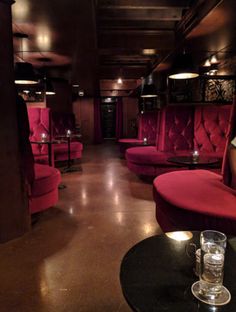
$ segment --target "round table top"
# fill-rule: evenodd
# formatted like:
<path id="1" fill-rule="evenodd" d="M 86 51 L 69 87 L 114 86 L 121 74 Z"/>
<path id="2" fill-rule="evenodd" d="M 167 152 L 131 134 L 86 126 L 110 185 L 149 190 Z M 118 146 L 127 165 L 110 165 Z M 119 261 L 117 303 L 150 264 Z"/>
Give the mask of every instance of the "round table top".
<path id="1" fill-rule="evenodd" d="M 197 159 L 195 158 L 194 160 L 193 156 L 175 156 L 173 157 L 167 158 L 168 162 L 179 164 L 181 165 L 194 166 L 198 166 L 209 165 L 218 164 L 220 161 L 220 159 L 215 157 L 201 156 L 200 155 Z"/>
<path id="2" fill-rule="evenodd" d="M 131 248 L 124 257 L 121 264 L 120 275 L 120 280 L 123 293 L 128 303 L 133 311 L 144 312 L 184 312 L 211 311 L 236 312 L 236 238 L 229 238 L 228 242 L 225 260 L 224 286 L 228 288 L 232 296 L 230 303 L 224 306 L 216 308 L 198 301 L 191 293 L 191 285 L 198 280 L 193 271 L 194 263 L 194 257 L 190 258 L 186 253 L 186 247 L 190 242 L 194 242 L 199 248 L 199 236 L 200 232 L 171 232 L 172 234 L 181 233 L 187 237 L 189 236 L 189 240 L 179 240 L 179 235 L 174 239 L 167 236 L 167 234 L 148 238 L 140 242 Z"/>

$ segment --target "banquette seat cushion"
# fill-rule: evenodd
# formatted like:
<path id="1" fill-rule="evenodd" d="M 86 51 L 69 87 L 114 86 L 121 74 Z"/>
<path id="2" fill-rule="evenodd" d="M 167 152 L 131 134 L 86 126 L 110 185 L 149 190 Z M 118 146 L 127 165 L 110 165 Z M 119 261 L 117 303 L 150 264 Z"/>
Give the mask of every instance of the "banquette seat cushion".
<path id="1" fill-rule="evenodd" d="M 206 170 L 196 170 L 192 171 L 179 171 L 168 173 L 161 175 L 154 180 L 154 199 L 156 203 L 156 217 L 163 231 L 169 231 L 186 229 L 195 230 L 202 230 L 212 228 L 228 233 L 236 233 L 236 191 L 222 183 L 222 176 Z"/>
<path id="2" fill-rule="evenodd" d="M 53 167 L 47 165 L 35 164 L 34 166 L 35 178 L 33 182 L 31 187 L 31 191 L 29 197 L 29 204 L 30 212 L 33 213 L 45 210 L 52 206 L 56 204 L 58 200 L 58 186 L 61 180 L 61 176 L 59 170 Z"/>
<path id="3" fill-rule="evenodd" d="M 50 192 L 56 188 L 57 188 L 60 181 L 60 174 L 59 170 L 53 167 L 47 166 L 48 165 L 35 164 L 35 179 L 32 186 L 32 195 L 35 196 L 39 196 Z"/>

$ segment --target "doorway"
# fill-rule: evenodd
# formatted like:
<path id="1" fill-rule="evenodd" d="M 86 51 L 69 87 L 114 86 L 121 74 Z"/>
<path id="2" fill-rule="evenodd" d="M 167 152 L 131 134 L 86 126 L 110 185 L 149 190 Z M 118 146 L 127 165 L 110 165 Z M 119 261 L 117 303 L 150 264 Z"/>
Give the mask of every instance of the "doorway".
<path id="1" fill-rule="evenodd" d="M 101 119 L 102 125 L 101 123 L 102 129 L 102 134 L 104 139 L 114 139 L 116 136 L 116 102 L 114 101 L 110 101 L 109 103 L 105 102 L 102 103 L 101 108 Z"/>

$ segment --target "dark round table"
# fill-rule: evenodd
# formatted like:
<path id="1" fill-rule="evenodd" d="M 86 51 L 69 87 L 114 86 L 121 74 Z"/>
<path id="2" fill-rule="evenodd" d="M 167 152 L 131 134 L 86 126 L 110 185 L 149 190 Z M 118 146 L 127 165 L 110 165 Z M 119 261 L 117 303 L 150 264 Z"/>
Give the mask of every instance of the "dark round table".
<path id="1" fill-rule="evenodd" d="M 205 168 L 210 167 L 214 165 L 220 165 L 220 159 L 215 157 L 199 156 L 199 158 L 197 159 L 195 159 L 191 156 L 175 156 L 167 159 L 168 162 L 184 166 L 187 166 L 190 170 L 198 168 Z"/>
<path id="2" fill-rule="evenodd" d="M 227 305 L 220 307 L 214 307 L 200 302 L 191 294 L 191 285 L 198 280 L 193 271 L 194 264 L 194 260 L 186 255 L 186 245 L 193 241 L 199 247 L 199 236 L 200 232 L 183 232 L 194 235 L 191 239 L 183 241 L 179 241 L 164 235 L 150 237 L 140 242 L 129 250 L 122 260 L 120 272 L 120 282 L 124 296 L 133 311 L 144 312 L 184 312 L 209 311 L 236 312 L 236 238 L 229 238 L 228 242 L 225 260 L 224 286 L 228 288 L 232 297 L 231 301 Z"/>

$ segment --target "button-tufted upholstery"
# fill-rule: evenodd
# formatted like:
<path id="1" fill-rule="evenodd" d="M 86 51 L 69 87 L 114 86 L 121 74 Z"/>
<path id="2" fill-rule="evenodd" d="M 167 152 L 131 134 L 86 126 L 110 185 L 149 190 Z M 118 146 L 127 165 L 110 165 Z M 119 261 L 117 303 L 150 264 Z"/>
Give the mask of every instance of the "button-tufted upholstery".
<path id="1" fill-rule="evenodd" d="M 172 172 L 164 174 L 156 178 L 153 183 L 154 199 L 156 203 L 156 218 L 163 231 L 184 230 L 204 230 L 208 229 L 217 230 L 230 234 L 236 235 L 236 191 L 229 186 L 225 185 L 225 182 L 229 183 L 230 179 L 225 180 L 225 174 L 229 175 L 228 171 L 230 168 L 227 156 L 228 144 L 226 144 L 225 149 L 223 165 L 223 176 L 213 173 L 208 170 L 199 170 Z M 211 137 L 215 138 L 220 136 L 219 128 L 225 130 L 225 123 L 220 116 L 224 115 L 228 118 L 227 107 L 222 107 L 223 114 L 211 108 L 209 110 L 204 108 L 199 114 L 205 117 L 197 119 L 197 129 L 205 134 L 209 128 L 216 130 L 209 131 L 206 139 Z M 231 115 L 229 123 L 229 129 L 223 132 L 227 132 L 227 140 L 232 139 L 232 135 L 236 132 L 235 124 L 236 116 L 236 97 L 234 103 L 231 107 Z M 215 140 L 211 139 L 212 142 L 220 142 L 219 145 L 222 144 L 220 140 Z M 210 146 L 208 140 L 204 146 Z M 231 174 L 234 174 L 231 169 Z M 198 122 L 202 120 L 205 122 Z"/>
<path id="2" fill-rule="evenodd" d="M 34 176 L 32 181 L 30 181 L 30 188 L 28 196 L 29 198 L 29 209 L 31 214 L 47 209 L 52 206 L 56 204 L 58 200 L 58 185 L 61 179 L 60 172 L 55 168 L 48 166 L 49 165 L 34 164 L 33 168 L 34 172 Z M 22 120 L 22 123 L 26 128 L 29 121 L 30 127 L 30 139 L 36 141 L 41 140 L 41 132 L 48 134 L 50 139 L 50 110 L 46 108 L 43 109 L 39 108 L 28 108 L 28 120 Z M 45 157 L 45 161 L 48 161 L 47 149 L 45 149 L 45 145 L 32 144 L 32 148 L 34 149 L 34 157 Z M 27 163 L 28 158 L 24 159 Z"/>
<path id="3" fill-rule="evenodd" d="M 147 138 L 147 142 L 154 145 L 156 142 L 157 128 L 157 124 L 158 112 L 146 112 L 140 115 L 140 120 L 138 134 L 138 139 L 144 140 L 142 139 Z"/>
<path id="4" fill-rule="evenodd" d="M 53 137 L 55 137 L 61 135 L 65 135 L 67 130 L 69 129 L 70 130 L 73 132 L 75 132 L 75 117 L 73 113 L 68 113 L 52 112 L 52 125 Z"/>
<path id="5" fill-rule="evenodd" d="M 52 127 L 53 137 L 55 138 L 60 135 L 64 136 L 65 135 L 67 130 L 71 130 L 72 134 L 75 133 L 75 117 L 73 113 L 68 113 L 52 112 Z M 68 144 L 66 143 L 62 143 L 60 144 L 54 144 L 54 157 L 55 161 L 60 161 L 67 160 L 68 158 Z M 72 138 L 71 140 L 72 140 L 70 147 L 70 151 L 71 151 L 70 155 L 71 159 L 80 159 L 82 156 L 83 145 L 79 142 Z"/>
<path id="6" fill-rule="evenodd" d="M 157 131 L 158 124 L 159 112 L 143 112 L 145 113 L 139 115 L 138 118 L 138 138 L 129 138 L 119 139 L 120 151 L 122 155 L 125 153 L 126 149 L 132 147 L 141 145 L 143 143 L 143 139 L 146 138 L 147 140 L 147 144 L 150 145 L 155 145 L 156 141 Z"/>
<path id="7" fill-rule="evenodd" d="M 179 166 L 174 166 L 166 161 L 169 157 L 177 155 L 188 155 L 192 152 L 193 148 L 199 149 L 201 155 L 205 154 L 209 156 L 219 157 L 223 157 L 224 148 L 226 143 L 227 126 L 229 122 L 230 110 L 230 106 L 204 106 L 194 107 L 186 106 L 169 106 L 163 109 L 160 114 L 160 121 L 158 130 L 156 147 L 151 149 L 147 147 L 131 148 L 126 150 L 126 154 L 127 164 L 130 170 L 140 175 L 156 176 L 165 172 L 181 169 Z"/>
<path id="8" fill-rule="evenodd" d="M 41 139 L 41 135 L 42 133 L 46 133 L 49 139 L 51 138 L 51 134 L 50 113 L 50 109 L 48 108 L 28 108 L 28 115 L 30 127 L 30 141 L 40 141 Z M 45 144 L 39 145 L 41 144 L 32 144 L 32 148 L 34 156 L 36 162 L 48 162 L 48 146 Z"/>
<path id="9" fill-rule="evenodd" d="M 164 109 L 161 113 L 160 133 L 159 133 L 157 145 L 158 150 L 163 151 L 173 152 L 183 150 L 191 150 L 193 147 L 193 142 L 194 120 L 194 111 L 193 107 L 189 106 L 169 106 Z"/>
<path id="10" fill-rule="evenodd" d="M 229 104 L 225 106 L 218 107 L 216 106 L 198 107 L 195 109 L 194 128 L 194 144 L 196 149 L 200 151 L 200 153 L 211 153 L 215 156 L 222 156 L 225 146 L 229 122 L 230 111 L 231 107 Z"/>

